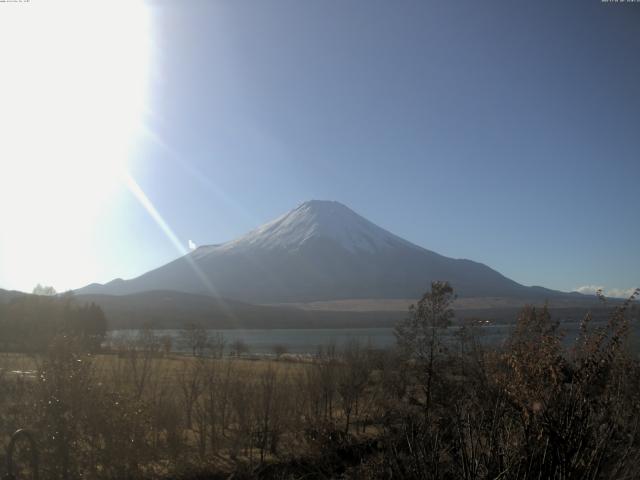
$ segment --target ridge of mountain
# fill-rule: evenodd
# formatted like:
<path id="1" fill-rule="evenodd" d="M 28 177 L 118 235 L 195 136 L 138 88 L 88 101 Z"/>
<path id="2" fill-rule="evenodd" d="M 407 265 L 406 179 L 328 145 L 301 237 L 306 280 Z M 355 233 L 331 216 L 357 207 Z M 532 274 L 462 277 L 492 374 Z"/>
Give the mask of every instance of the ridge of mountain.
<path id="1" fill-rule="evenodd" d="M 460 297 L 513 297 L 537 299 L 576 295 L 543 288 L 523 286 L 485 265 L 471 260 L 449 258 L 411 243 L 376 225 L 339 202 L 313 200 L 304 203 L 296 208 L 234 240 L 216 245 L 201 246 L 184 256 L 133 279 L 127 280 L 118 279 L 103 285 L 93 284 L 75 291 L 80 294 L 97 293 L 120 295 L 156 290 L 172 290 L 255 303 L 273 303 L 306 302 L 347 299 L 419 298 L 434 280 L 448 280 Z"/>

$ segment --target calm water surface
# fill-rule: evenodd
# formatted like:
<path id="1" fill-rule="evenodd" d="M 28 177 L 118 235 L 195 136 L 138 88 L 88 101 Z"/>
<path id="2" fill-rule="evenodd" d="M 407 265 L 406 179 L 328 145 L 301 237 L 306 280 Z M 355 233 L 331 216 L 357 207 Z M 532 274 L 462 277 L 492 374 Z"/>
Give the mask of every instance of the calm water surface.
<path id="1" fill-rule="evenodd" d="M 384 348 L 394 346 L 396 341 L 392 328 L 354 328 L 352 329 L 232 329 L 210 330 L 211 335 L 219 332 L 223 335 L 227 345 L 239 339 L 245 342 L 253 354 L 272 354 L 275 346 L 285 346 L 289 353 L 304 354 L 315 354 L 320 346 L 334 345 L 339 347 L 352 340 L 357 340 L 361 343 L 376 348 Z M 497 345 L 501 344 L 514 327 L 509 325 L 489 325 L 479 329 L 481 341 L 486 344 Z M 154 334 L 158 336 L 170 335 L 173 339 L 173 351 L 188 351 L 187 347 L 182 340 L 180 330 L 155 330 Z M 565 333 L 565 342 L 570 345 L 578 334 L 579 323 L 565 323 L 560 327 Z M 109 341 L 116 341 L 120 339 L 134 339 L 140 332 L 136 330 L 114 330 L 109 333 Z M 456 339 L 453 335 L 457 329 L 452 326 L 446 335 L 451 340 Z"/>

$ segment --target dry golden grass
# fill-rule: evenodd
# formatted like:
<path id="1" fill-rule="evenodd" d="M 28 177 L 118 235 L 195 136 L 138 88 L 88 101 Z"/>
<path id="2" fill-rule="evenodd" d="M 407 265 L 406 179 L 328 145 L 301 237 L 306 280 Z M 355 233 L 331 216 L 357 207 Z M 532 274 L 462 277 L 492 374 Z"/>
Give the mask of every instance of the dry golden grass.
<path id="1" fill-rule="evenodd" d="M 231 362 L 234 374 L 247 380 L 256 377 L 269 370 L 274 370 L 279 377 L 288 377 L 293 378 L 305 372 L 310 367 L 308 362 L 287 361 L 274 359 L 249 359 L 228 357 L 223 360 L 198 357 L 187 355 L 172 354 L 168 356 L 154 356 L 149 359 L 149 369 L 156 373 L 160 373 L 165 380 L 175 382 L 196 362 L 201 361 L 213 362 L 221 368 L 227 362 Z M 0 353 L 0 372 L 5 375 L 12 376 L 34 376 L 43 358 L 39 355 L 20 353 Z M 99 354 L 91 355 L 92 365 L 99 380 L 121 368 L 126 368 L 130 362 L 126 356 L 115 354 Z M 139 358 L 138 362 L 144 361 Z"/>

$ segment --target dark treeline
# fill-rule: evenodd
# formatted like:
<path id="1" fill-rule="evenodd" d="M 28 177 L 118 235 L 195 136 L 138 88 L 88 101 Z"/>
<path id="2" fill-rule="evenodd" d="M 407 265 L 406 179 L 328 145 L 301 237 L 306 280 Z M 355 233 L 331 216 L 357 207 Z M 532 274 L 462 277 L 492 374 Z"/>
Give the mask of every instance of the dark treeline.
<path id="1" fill-rule="evenodd" d="M 583 319 L 578 336 L 568 346 L 560 325 L 545 307 L 523 309 L 504 345 L 491 347 L 481 341 L 482 329 L 471 319 L 455 332 L 456 342 L 443 339 L 455 316 L 450 306 L 455 295 L 447 283 L 436 282 L 397 326 L 397 348 L 379 351 L 357 342 L 323 349 L 309 362 L 250 360 L 220 356 L 220 349 L 203 348 L 204 331 L 194 327 L 183 332 L 194 356 L 174 355 L 150 329 L 120 344 L 109 355 L 91 353 L 81 335 L 57 335 L 43 354 L 36 356 L 35 371 L 16 375 L 9 365 L 22 357 L 12 353 L 0 356 L 5 365 L 0 371 L 0 431 L 8 432 L 24 426 L 32 430 L 37 439 L 43 479 L 214 479 L 218 478 L 319 479 L 490 479 L 513 480 L 556 479 L 634 479 L 640 477 L 640 365 L 636 353 L 627 346 L 634 299 L 612 306 L 607 324 L 595 326 L 589 314 Z M 25 466 L 28 450 L 23 447 L 19 461 Z"/>
<path id="2" fill-rule="evenodd" d="M 44 352 L 56 336 L 67 335 L 83 339 L 88 349 L 94 351 L 98 349 L 106 334 L 107 326 L 107 321 L 101 308 L 93 303 L 85 304 L 78 303 L 70 293 L 62 296 L 51 296 L 27 295 L 14 298 L 7 303 L 0 303 L 0 350 L 7 352 Z"/>

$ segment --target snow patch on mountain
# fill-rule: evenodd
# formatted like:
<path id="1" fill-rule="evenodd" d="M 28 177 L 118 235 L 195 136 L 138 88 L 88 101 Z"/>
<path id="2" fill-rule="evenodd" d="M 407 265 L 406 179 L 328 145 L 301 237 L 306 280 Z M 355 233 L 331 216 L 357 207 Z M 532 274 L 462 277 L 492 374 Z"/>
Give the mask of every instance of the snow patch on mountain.
<path id="1" fill-rule="evenodd" d="M 348 251 L 374 253 L 385 249 L 403 247 L 420 248 L 370 222 L 339 202 L 314 200 L 304 203 L 295 209 L 235 240 L 220 245 L 200 247 L 192 254 L 196 257 L 202 257 L 214 252 L 257 250 L 287 250 L 298 249 L 311 239 L 320 238 L 332 240 Z"/>

